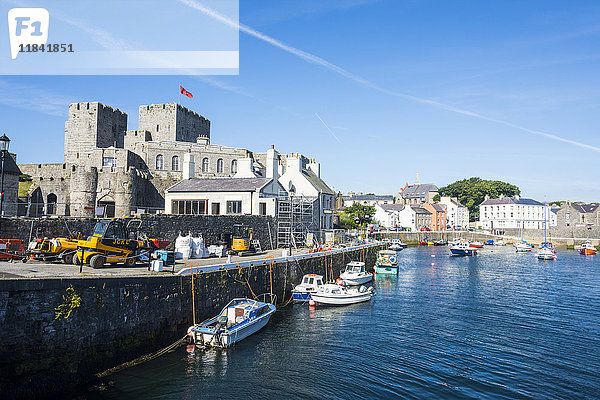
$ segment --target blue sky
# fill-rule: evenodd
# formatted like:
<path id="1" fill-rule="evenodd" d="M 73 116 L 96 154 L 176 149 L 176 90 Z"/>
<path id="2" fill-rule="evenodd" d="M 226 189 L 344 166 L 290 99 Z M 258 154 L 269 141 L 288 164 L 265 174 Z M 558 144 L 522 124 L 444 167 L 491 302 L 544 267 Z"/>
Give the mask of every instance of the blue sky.
<path id="1" fill-rule="evenodd" d="M 600 3 L 593 1 L 506 1 L 500 2 L 458 1 L 345 0 L 331 1 L 241 0 L 239 10 L 241 24 L 333 65 L 311 62 L 294 50 L 287 50 L 240 31 L 240 76 L 72 77 L 0 77 L 0 130 L 12 139 L 11 150 L 17 151 L 20 162 L 61 162 L 68 102 L 100 101 L 129 113 L 129 129 L 136 129 L 138 105 L 176 101 L 180 83 L 195 96 L 181 102 L 212 121 L 212 143 L 264 151 L 273 143 L 282 153 L 299 152 L 321 161 L 323 178 L 335 189 L 395 194 L 406 182 L 412 183 L 418 170 L 421 181 L 442 185 L 471 176 L 508 181 L 519 186 L 523 195 L 538 199 L 600 201 L 600 186 L 595 182 L 600 152 L 600 77 Z M 182 18 L 190 24 L 203 15 L 192 7 Z M 573 143 L 547 136 L 552 134 Z"/>

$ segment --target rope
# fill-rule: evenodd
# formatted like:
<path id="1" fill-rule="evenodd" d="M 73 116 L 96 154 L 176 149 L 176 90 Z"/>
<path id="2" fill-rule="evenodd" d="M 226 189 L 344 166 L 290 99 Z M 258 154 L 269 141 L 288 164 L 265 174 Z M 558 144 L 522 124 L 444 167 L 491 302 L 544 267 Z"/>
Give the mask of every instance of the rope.
<path id="1" fill-rule="evenodd" d="M 102 372 L 95 375 L 98 378 L 102 378 L 107 376 L 113 373 L 130 367 L 135 366 L 154 359 L 167 353 L 172 351 L 183 344 L 187 337 L 187 333 L 186 335 L 172 344 L 156 352 L 146 355 L 112 368 L 106 370 Z"/>

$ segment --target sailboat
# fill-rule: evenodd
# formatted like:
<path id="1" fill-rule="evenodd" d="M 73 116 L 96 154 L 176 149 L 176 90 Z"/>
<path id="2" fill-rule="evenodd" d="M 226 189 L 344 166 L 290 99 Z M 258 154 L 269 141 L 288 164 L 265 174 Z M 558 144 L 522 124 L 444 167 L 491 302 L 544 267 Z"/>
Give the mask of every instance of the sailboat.
<path id="1" fill-rule="evenodd" d="M 531 251 L 533 246 L 532 246 L 527 242 L 523 239 L 523 235 L 522 228 L 523 222 L 522 220 L 519 226 L 519 233 L 520 241 L 513 244 L 516 250 L 516 252 L 527 252 Z"/>
<path id="2" fill-rule="evenodd" d="M 538 251 L 537 258 L 541 260 L 556 260 L 556 251 L 550 242 L 547 241 L 547 205 L 546 203 L 544 213 L 544 242 L 540 246 Z"/>

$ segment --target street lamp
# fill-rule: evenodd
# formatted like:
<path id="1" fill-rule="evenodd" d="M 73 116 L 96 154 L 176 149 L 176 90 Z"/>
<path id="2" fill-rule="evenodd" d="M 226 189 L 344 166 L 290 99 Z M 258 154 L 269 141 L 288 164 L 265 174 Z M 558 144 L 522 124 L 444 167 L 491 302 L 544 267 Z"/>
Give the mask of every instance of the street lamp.
<path id="1" fill-rule="evenodd" d="M 4 174 L 5 154 L 8 153 L 10 143 L 10 139 L 4 134 L 0 138 L 0 142 L 1 164 L 0 187 L 0 216 L 4 216 Z"/>

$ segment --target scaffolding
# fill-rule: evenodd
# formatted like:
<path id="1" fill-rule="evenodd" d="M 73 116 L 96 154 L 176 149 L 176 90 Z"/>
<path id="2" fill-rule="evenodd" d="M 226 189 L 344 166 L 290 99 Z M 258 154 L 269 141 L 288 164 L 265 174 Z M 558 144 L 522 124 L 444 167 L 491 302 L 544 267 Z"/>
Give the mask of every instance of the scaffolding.
<path id="1" fill-rule="evenodd" d="M 319 230 L 318 217 L 315 222 L 315 202 L 319 199 L 301 196 L 288 196 L 286 192 L 285 194 L 280 194 L 277 204 L 277 218 L 278 222 L 277 239 L 277 247 L 284 248 L 303 246 L 307 233 L 314 233 Z"/>

